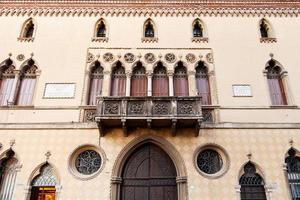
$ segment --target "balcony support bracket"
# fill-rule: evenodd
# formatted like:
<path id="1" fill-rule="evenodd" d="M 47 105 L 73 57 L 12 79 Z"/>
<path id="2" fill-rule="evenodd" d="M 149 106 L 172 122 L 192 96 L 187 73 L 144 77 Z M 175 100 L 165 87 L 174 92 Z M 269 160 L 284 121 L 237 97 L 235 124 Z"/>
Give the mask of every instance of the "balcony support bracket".
<path id="1" fill-rule="evenodd" d="M 104 135 L 104 127 L 101 121 L 99 120 L 97 120 L 97 124 L 100 136 L 100 137 L 104 137 L 105 133 Z"/>
<path id="2" fill-rule="evenodd" d="M 198 119 L 197 121 L 196 130 L 195 137 L 198 137 L 200 134 L 202 122 L 202 119 Z"/>
<path id="3" fill-rule="evenodd" d="M 126 123 L 126 119 L 121 119 L 122 126 L 124 137 L 127 137 L 128 135 L 128 129 Z"/>
<path id="4" fill-rule="evenodd" d="M 176 131 L 177 127 L 177 119 L 172 119 L 172 126 L 171 130 L 172 128 L 171 132 L 173 137 L 177 136 L 176 135 L 176 133 L 177 129 Z"/>

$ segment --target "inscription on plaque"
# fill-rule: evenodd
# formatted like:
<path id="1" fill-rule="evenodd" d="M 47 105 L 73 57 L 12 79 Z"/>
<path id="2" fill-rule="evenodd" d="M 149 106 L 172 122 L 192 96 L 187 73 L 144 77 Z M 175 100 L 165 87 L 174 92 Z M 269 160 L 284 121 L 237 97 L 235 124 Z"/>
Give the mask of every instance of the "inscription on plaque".
<path id="1" fill-rule="evenodd" d="M 45 88 L 44 94 L 44 98 L 74 98 L 75 92 L 75 83 L 46 83 Z"/>
<path id="2" fill-rule="evenodd" d="M 235 85 L 231 86 L 233 87 L 233 96 L 236 97 L 251 97 L 252 95 L 252 93 L 250 85 Z"/>

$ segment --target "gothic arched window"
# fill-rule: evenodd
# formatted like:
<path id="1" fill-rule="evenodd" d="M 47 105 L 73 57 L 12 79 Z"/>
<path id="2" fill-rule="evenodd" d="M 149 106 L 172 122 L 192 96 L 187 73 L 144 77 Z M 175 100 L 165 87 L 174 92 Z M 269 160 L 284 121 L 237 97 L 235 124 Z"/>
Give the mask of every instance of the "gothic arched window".
<path id="1" fill-rule="evenodd" d="M 282 78 L 282 70 L 278 63 L 273 59 L 272 59 L 267 63 L 267 67 L 265 69 L 267 74 L 267 78 L 269 87 L 270 94 L 272 105 L 287 105 L 287 100 L 285 91 Z"/>
<path id="2" fill-rule="evenodd" d="M 15 77 L 15 76 L 14 72 L 15 68 L 13 65 L 13 61 L 9 58 L 8 59 L 4 61 L 0 67 L 0 106 L 5 106 L 9 104 L 9 100 L 12 94 L 11 93 L 13 89 L 13 85 Z"/>
<path id="3" fill-rule="evenodd" d="M 99 61 L 95 61 L 92 66 L 91 68 L 90 75 L 90 82 L 89 93 L 89 97 L 88 104 L 91 105 L 96 105 L 96 97 L 102 94 L 103 76 L 103 68 L 100 63 Z"/>
<path id="4" fill-rule="evenodd" d="M 111 96 L 125 96 L 126 86 L 126 78 L 125 69 L 120 61 L 118 61 L 113 69 L 111 79 Z"/>
<path id="5" fill-rule="evenodd" d="M 146 21 L 144 25 L 144 37 L 155 37 L 155 33 L 154 24 L 152 20 L 150 19 L 146 20 Z"/>
<path id="6" fill-rule="evenodd" d="M 2 159 L 0 161 L 0 199 L 10 200 L 14 200 L 12 198 L 16 181 L 17 169 L 17 159 L 13 156 L 15 156 L 15 152 L 11 149 L 6 152 L 6 156 Z"/>
<path id="7" fill-rule="evenodd" d="M 155 96 L 169 96 L 169 82 L 166 69 L 163 65 L 162 62 L 158 62 L 154 70 L 153 76 L 152 79 L 152 95 Z"/>
<path id="8" fill-rule="evenodd" d="M 244 171 L 243 175 L 239 178 L 239 183 L 241 187 L 241 200 L 267 200 L 264 185 L 265 184 L 263 178 L 256 172 L 256 168 L 254 164 L 253 163 L 249 161 L 244 167 Z"/>
<path id="9" fill-rule="evenodd" d="M 96 37 L 106 37 L 106 25 L 103 19 L 100 19 L 96 24 L 95 38 Z"/>
<path id="10" fill-rule="evenodd" d="M 202 97 L 202 104 L 207 105 L 211 104 L 211 99 L 210 86 L 209 82 L 208 69 L 203 61 L 199 61 L 197 66 L 196 69 L 196 85 L 198 93 L 198 95 Z"/>
<path id="11" fill-rule="evenodd" d="M 174 95 L 177 96 L 188 96 L 189 94 L 188 81 L 187 70 L 186 68 L 180 60 L 175 68 L 174 77 Z"/>
<path id="12" fill-rule="evenodd" d="M 198 19 L 196 19 L 193 23 L 193 37 L 203 37 L 203 26 L 200 20 Z"/>
<path id="13" fill-rule="evenodd" d="M 260 22 L 260 30 L 261 36 L 262 38 L 266 38 L 270 37 L 269 30 L 270 32 L 270 28 L 266 20 L 264 19 L 263 18 Z"/>
<path id="14" fill-rule="evenodd" d="M 32 59 L 28 59 L 24 64 L 23 68 L 21 69 L 20 76 L 20 82 L 18 88 L 16 105 L 20 105 L 24 106 L 28 105 L 32 105 L 32 104 L 36 82 L 37 74 L 37 66 L 35 65 L 35 61 Z"/>
<path id="15" fill-rule="evenodd" d="M 21 38 L 33 38 L 34 34 L 34 32 L 35 26 L 32 19 L 31 18 L 27 20 L 26 20 L 23 26 L 21 34 Z"/>
<path id="16" fill-rule="evenodd" d="M 300 157 L 296 155 L 296 151 L 294 148 L 290 148 L 288 152 L 288 157 L 286 157 L 285 161 L 287 169 L 287 177 L 290 187 L 291 192 L 292 200 L 296 200 L 300 199 Z"/>
<path id="17" fill-rule="evenodd" d="M 134 68 L 132 73 L 131 80 L 131 96 L 147 96 L 147 80 L 146 71 L 141 62 L 138 62 Z"/>

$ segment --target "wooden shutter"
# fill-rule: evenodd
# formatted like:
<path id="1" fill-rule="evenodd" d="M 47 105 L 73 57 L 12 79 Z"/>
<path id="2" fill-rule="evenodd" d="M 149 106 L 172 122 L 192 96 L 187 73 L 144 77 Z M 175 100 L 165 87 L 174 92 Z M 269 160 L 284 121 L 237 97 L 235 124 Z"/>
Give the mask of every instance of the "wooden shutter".
<path id="1" fill-rule="evenodd" d="M 141 63 L 138 63 L 136 67 L 134 68 L 133 73 L 131 79 L 131 96 L 146 96 L 147 94 L 147 77 L 145 72 L 145 68 L 143 67 Z"/>
<path id="2" fill-rule="evenodd" d="M 205 105 L 210 105 L 211 103 L 211 97 L 209 81 L 206 67 L 200 64 L 199 64 L 197 68 L 196 69 L 196 85 L 198 93 L 198 95 L 202 97 L 202 104 Z"/>
<path id="3" fill-rule="evenodd" d="M 126 84 L 126 80 L 125 69 L 120 65 L 122 64 L 118 62 L 116 67 L 113 71 L 111 79 L 111 96 L 125 96 Z"/>
<path id="4" fill-rule="evenodd" d="M 3 106 L 7 105 L 9 99 L 11 94 L 12 88 L 13 87 L 14 77 L 9 77 L 11 78 L 4 78 L 1 80 L 0 81 L 0 105 Z"/>
<path id="5" fill-rule="evenodd" d="M 102 93 L 103 75 L 103 69 L 100 64 L 99 62 L 96 62 L 94 67 L 91 71 L 90 78 L 89 98 L 88 104 L 91 105 L 96 105 L 96 97 L 101 95 Z"/>
<path id="6" fill-rule="evenodd" d="M 169 96 L 169 82 L 165 67 L 160 63 L 159 62 L 156 68 L 155 68 L 152 80 L 152 95 L 155 96 Z"/>
<path id="7" fill-rule="evenodd" d="M 186 69 L 182 64 L 181 62 L 180 62 L 175 70 L 173 84 L 174 82 L 174 95 L 177 96 L 187 96 L 189 95 L 188 88 L 188 79 L 186 71 Z"/>
<path id="8" fill-rule="evenodd" d="M 32 100 L 33 98 L 36 81 L 36 79 L 32 77 L 25 77 L 21 79 L 20 87 L 19 89 L 17 105 L 32 105 Z"/>
<path id="9" fill-rule="evenodd" d="M 286 105 L 287 103 L 283 86 L 281 78 L 278 76 L 269 76 L 268 78 L 268 82 L 270 94 L 272 105 Z"/>

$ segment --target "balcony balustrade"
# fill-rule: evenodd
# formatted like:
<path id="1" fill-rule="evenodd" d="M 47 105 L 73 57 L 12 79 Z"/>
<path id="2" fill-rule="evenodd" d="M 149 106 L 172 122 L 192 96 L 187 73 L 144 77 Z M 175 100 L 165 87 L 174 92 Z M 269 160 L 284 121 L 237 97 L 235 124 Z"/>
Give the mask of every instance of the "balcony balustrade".
<path id="1" fill-rule="evenodd" d="M 202 120 L 201 97 L 97 97 L 97 110 L 95 120 L 97 122 L 101 136 L 105 135 L 105 129 L 113 127 L 122 127 L 126 137 L 128 134 L 128 128 L 146 127 L 151 128 L 156 128 L 171 127 L 173 136 L 175 136 L 177 128 L 196 128 L 196 136 L 198 136 L 200 127 Z"/>

